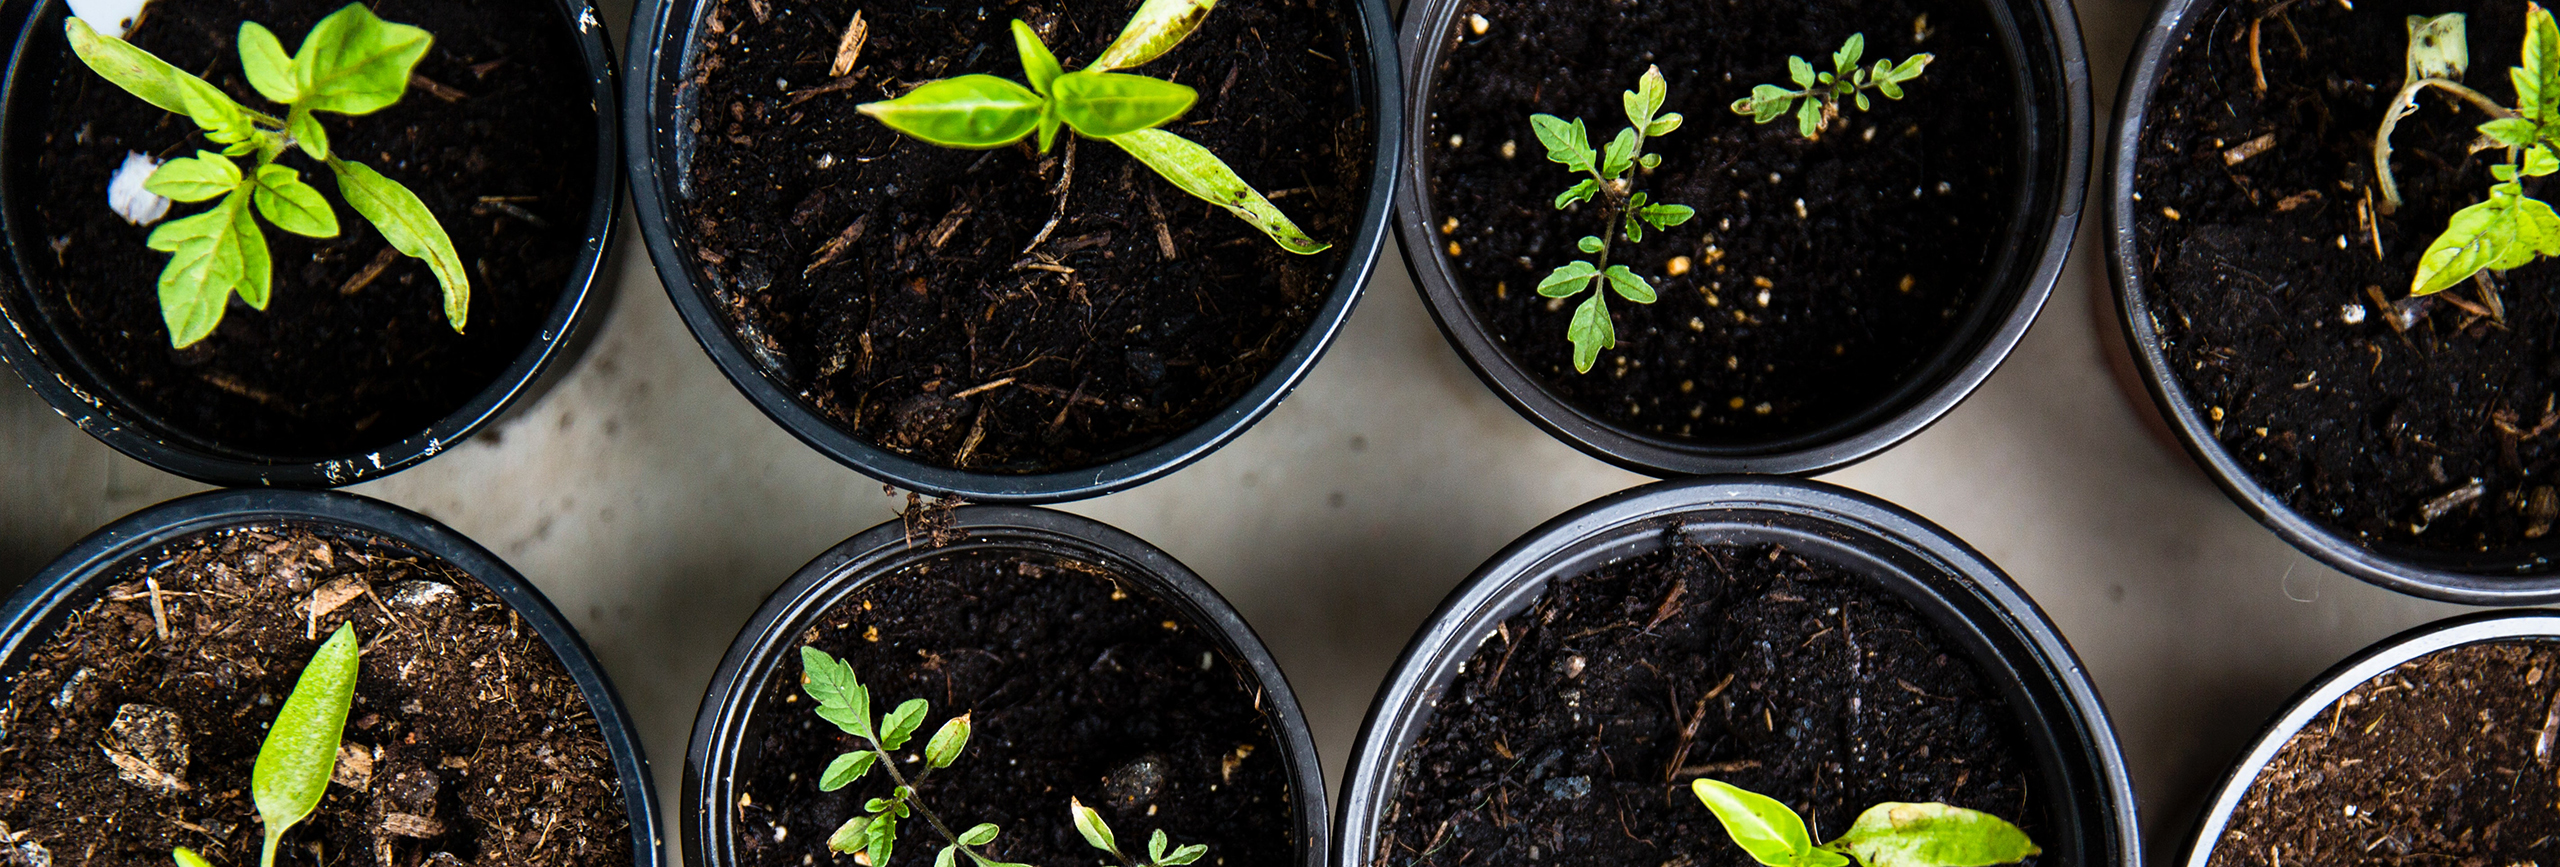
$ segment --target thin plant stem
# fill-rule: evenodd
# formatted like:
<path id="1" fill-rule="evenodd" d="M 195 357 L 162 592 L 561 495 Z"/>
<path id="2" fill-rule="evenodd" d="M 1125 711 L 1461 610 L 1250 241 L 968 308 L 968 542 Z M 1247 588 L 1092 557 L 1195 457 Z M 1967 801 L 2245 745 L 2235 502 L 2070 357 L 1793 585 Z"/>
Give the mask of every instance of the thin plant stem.
<path id="1" fill-rule="evenodd" d="M 2459 97 L 2498 119 L 2517 117 L 2515 112 L 2500 105 L 2485 95 L 2458 82 L 2438 77 L 2428 77 L 2409 83 L 2393 99 L 2375 138 L 2373 150 L 2378 186 L 2383 196 L 2376 209 L 2383 215 L 2391 215 L 2402 202 L 2390 167 L 2391 135 L 2402 118 L 2416 110 L 2415 96 L 2424 87 L 2433 86 Z"/>
<path id="2" fill-rule="evenodd" d="M 914 808 L 918 816 L 924 818 L 938 833 L 974 861 L 983 862 L 989 860 L 958 840 L 958 834 L 953 831 L 921 801 L 920 793 L 896 767 L 894 757 L 875 739 L 869 739 L 874 749 L 881 757 L 878 763 L 890 776 L 897 787 L 909 793 L 903 800 Z M 919 774 L 918 783 L 924 778 Z"/>

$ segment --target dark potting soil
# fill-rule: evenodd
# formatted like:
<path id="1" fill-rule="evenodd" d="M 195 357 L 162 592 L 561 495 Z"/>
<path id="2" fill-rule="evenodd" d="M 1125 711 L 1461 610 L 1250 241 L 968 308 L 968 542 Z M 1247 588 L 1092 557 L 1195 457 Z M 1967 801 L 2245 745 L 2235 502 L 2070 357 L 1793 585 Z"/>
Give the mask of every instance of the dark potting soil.
<path id="1" fill-rule="evenodd" d="M 2469 12 L 2470 85 L 2499 101 L 2514 97 L 2504 70 L 2517 62 L 2525 3 L 2517 2 L 2392 2 L 2274 6 L 2239 1 L 2196 10 L 2198 26 L 2177 48 L 2143 128 L 2136 184 L 2137 269 L 2149 275 L 2150 314 L 2170 366 L 2221 444 L 2250 477 L 2303 516 L 2370 547 L 2510 553 L 2546 532 L 2560 511 L 2550 476 L 2560 462 L 2551 410 L 2560 375 L 2560 320 L 2552 298 L 2560 273 L 2545 262 L 2511 270 L 2503 278 L 2504 325 L 2450 303 L 2477 304 L 2472 283 L 2406 307 L 2420 312 L 2404 332 L 2393 324 L 2420 255 L 2458 209 L 2483 199 L 2502 151 L 2470 152 L 2482 114 L 2427 95 L 2395 131 L 2393 169 L 2406 204 L 2391 216 L 2373 217 L 2372 137 L 2404 74 L 2405 15 Z M 2256 93 L 2248 32 L 2265 14 L 2256 46 L 2268 90 Z"/>
<path id="2" fill-rule="evenodd" d="M 262 223 L 274 266 L 274 292 L 264 313 L 235 300 L 212 336 L 185 349 L 171 349 L 154 286 L 170 256 L 144 246 L 153 227 L 131 225 L 108 207 L 104 191 L 129 151 L 166 159 L 216 149 L 190 121 L 130 96 L 78 63 L 54 27 L 35 34 L 59 50 L 60 86 L 29 94 L 26 123 L 44 131 L 31 161 L 15 169 L 13 193 L 33 211 L 16 213 L 22 262 L 47 320 L 135 407 L 187 435 L 274 455 L 342 454 L 408 437 L 462 406 L 517 358 L 549 315 L 583 247 L 594 173 L 594 117 L 585 67 L 568 25 L 550 3 L 521 0 L 376 0 L 369 5 L 385 19 L 426 28 L 435 42 L 415 72 L 443 90 L 413 84 L 399 104 L 368 116 L 320 115 L 336 153 L 372 167 L 416 192 L 443 224 L 473 279 L 466 334 L 455 334 L 444 316 L 440 286 L 422 261 L 399 255 L 368 280 L 363 275 L 389 247 L 378 231 L 346 205 L 328 168 L 294 151 L 279 161 L 321 190 L 339 216 L 339 237 L 310 240 Z M 154 0 L 128 39 L 180 68 L 198 73 L 248 107 L 274 109 L 246 83 L 235 42 L 245 9 L 291 47 L 346 0 Z M 175 203 L 168 218 L 186 217 L 205 206 Z"/>
<path id="3" fill-rule="evenodd" d="M 845 659 L 869 688 L 878 713 L 914 697 L 931 702 L 931 711 L 898 765 L 912 780 L 922 765 L 905 761 L 953 715 L 973 713 L 973 736 L 957 763 L 916 784 L 923 803 L 958 831 L 984 821 L 1000 825 L 1002 835 L 985 850 L 1000 860 L 1050 865 L 1093 864 L 1111 860 L 1073 831 L 1068 807 L 1071 796 L 1101 812 L 1126 851 L 1142 854 L 1148 836 L 1161 827 L 1177 844 L 1207 844 L 1203 865 L 1286 865 L 1298 862 L 1287 767 L 1250 677 L 1220 650 L 1209 632 L 1103 566 L 1023 552 L 972 552 L 938 558 L 854 592 L 805 633 L 804 642 Z M 815 715 L 802 689 L 796 652 L 756 701 L 759 743 L 738 775 L 737 840 L 740 867 L 801 867 L 831 863 L 825 840 L 868 799 L 887 795 L 892 785 L 882 771 L 831 794 L 817 790 L 820 773 L 835 756 L 861 743 Z M 901 826 L 894 865 L 929 865 L 945 843 L 917 816 Z"/>
<path id="4" fill-rule="evenodd" d="M 578 686 L 531 628 L 473 578 L 435 560 L 365 540 L 286 526 L 221 531 L 180 540 L 135 560 L 111 587 L 18 662 L 0 718 L 0 817 L 16 847 L 0 849 L 0 864 L 168 864 L 173 847 L 186 846 L 225 867 L 257 864 L 263 830 L 250 793 L 251 771 L 266 730 L 322 638 L 349 622 L 366 645 L 335 777 L 317 811 L 287 834 L 279 865 L 629 865 L 632 838 L 615 767 Z"/>
<path id="5" fill-rule="evenodd" d="M 2558 728 L 2553 691 L 2560 688 L 2560 645 L 2538 641 L 2504 641 L 2461 646 L 2414 659 L 2355 688 L 2286 743 L 2251 785 L 2210 856 L 2209 867 L 2273 867 L 2278 864 L 2379 864 L 2509 865 L 2549 860 L 2560 854 L 2560 784 L 2554 784 L 2554 755 L 2537 751 L 2536 744 Z"/>
<path id="6" fill-rule="evenodd" d="M 1310 257 L 1287 253 L 1239 219 L 1180 191 L 1105 141 L 1062 141 L 1046 156 L 1026 145 L 983 151 L 940 148 L 898 135 L 854 110 L 930 79 L 980 72 L 1021 80 L 1009 22 L 1030 21 L 1069 70 L 1089 61 L 1121 30 L 1135 2 L 879 4 L 721 0 L 707 12 L 696 74 L 680 93 L 696 113 L 679 120 L 695 136 L 679 209 L 685 242 L 714 304 L 754 357 L 812 408 L 862 439 L 925 464 L 996 473 L 1048 472 L 1093 466 L 1154 446 L 1209 419 L 1267 374 L 1306 329 L 1345 263 L 1368 175 L 1373 118 L 1357 101 L 1346 9 L 1322 0 L 1223 3 L 1178 49 L 1133 71 L 1197 88 L 1200 104 L 1165 129 L 1205 145 L 1331 251 Z M 858 6 L 869 31 L 856 69 L 830 80 L 840 38 Z"/>
<path id="7" fill-rule="evenodd" d="M 1985 9 L 1976 3 L 1863 0 L 1809 4 L 1716 0 L 1706 3 L 1465 0 L 1431 105 L 1428 160 L 1434 228 L 1466 298 L 1521 366 L 1566 401 L 1612 424 L 1651 435 L 1708 442 L 1756 442 L 1813 432 L 1853 416 L 1904 383 L 1953 341 L 1979 297 L 1989 260 L 2009 230 L 2017 176 L 2011 69 Z M 1544 275 L 1581 255 L 1575 239 L 1602 231 L 1597 203 L 1557 212 L 1551 202 L 1576 178 L 1546 156 L 1528 120 L 1535 112 L 1582 119 L 1602 142 L 1627 126 L 1619 96 L 1657 63 L 1669 81 L 1664 109 L 1685 115 L 1682 128 L 1645 144 L 1664 161 L 1636 183 L 1655 200 L 1695 207 L 1691 222 L 1632 245 L 1617 236 L 1609 255 L 1654 283 L 1660 300 L 1647 306 L 1610 298 L 1618 342 L 1587 374 L 1574 373 L 1565 327 L 1580 297 L 1557 303 L 1534 292 Z M 1930 51 L 1937 59 L 1899 102 L 1877 98 L 1809 142 L 1790 117 L 1761 126 L 1727 108 L 1759 83 L 1786 83 L 1789 54 L 1830 69 L 1830 52 L 1860 31 L 1866 36 L 1865 63 Z"/>
<path id="8" fill-rule="evenodd" d="M 1399 786 L 1373 865 L 1530 864 L 1730 864 L 1748 861 L 1689 788 L 1706 775 L 1779 799 L 1805 814 L 1824 841 L 1845 831 L 1860 812 L 1883 801 L 1940 802 L 1998 814 L 2043 843 L 2044 818 L 2029 754 L 2005 701 L 1958 648 L 1904 601 L 1843 569 L 1773 546 L 1699 546 L 1676 540 L 1669 548 L 1555 582 L 1529 610 L 1505 620 L 1433 706 L 1434 715 L 1398 768 Z"/>

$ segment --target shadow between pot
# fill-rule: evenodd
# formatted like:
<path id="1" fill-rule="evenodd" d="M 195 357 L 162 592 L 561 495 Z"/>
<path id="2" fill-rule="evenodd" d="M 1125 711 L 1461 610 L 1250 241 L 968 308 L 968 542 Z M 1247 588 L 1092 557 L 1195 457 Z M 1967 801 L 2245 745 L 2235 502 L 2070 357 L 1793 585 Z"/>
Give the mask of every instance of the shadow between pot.
<path id="1" fill-rule="evenodd" d="M 655 790 L 635 724 L 580 635 L 537 588 L 489 550 L 429 518 L 383 502 L 340 492 L 234 490 L 206 492 L 146 508 L 104 527 L 74 544 L 0 605 L 0 682 L 16 676 L 26 654 L 44 643 L 72 616 L 95 600 L 131 559 L 183 538 L 230 527 L 287 524 L 324 534 L 345 536 L 430 557 L 467 573 L 515 612 L 558 660 L 580 692 L 610 756 L 628 819 L 635 867 L 658 867 L 664 863 Z"/>
<path id="2" fill-rule="evenodd" d="M 719 867 L 741 863 L 735 845 L 740 776 L 748 776 L 758 760 L 758 735 L 768 723 L 753 716 L 754 704 L 772 678 L 796 670 L 801 636 L 832 608 L 875 580 L 895 576 L 915 565 L 991 552 L 1025 552 L 1108 566 L 1213 635 L 1215 643 L 1260 689 L 1286 773 L 1299 865 L 1322 867 L 1330 836 L 1322 772 L 1302 710 L 1276 662 L 1243 618 L 1208 584 L 1174 558 L 1142 540 L 1103 523 L 1067 513 L 1023 506 L 966 506 L 951 510 L 953 541 L 938 548 L 921 541 L 928 532 L 895 519 L 859 533 L 812 560 L 772 594 L 741 631 L 716 670 L 694 723 L 684 774 L 683 844 L 686 864 Z"/>
<path id="3" fill-rule="evenodd" d="M 1447 598 L 1406 647 L 1372 705 L 1348 766 L 1340 800 L 1333 867 L 1369 866 L 1411 750 L 1433 717 L 1432 705 L 1457 679 L 1469 658 L 1503 621 L 1535 604 L 1549 582 L 1660 549 L 1670 534 L 1708 544 L 1778 544 L 1860 574 L 1911 605 L 1970 656 L 2015 711 L 2038 778 L 2047 784 L 2043 799 L 2051 829 L 2043 849 L 2054 864 L 2139 866 L 2141 846 L 2129 774 L 2099 695 L 2065 640 L 2027 596 L 1990 562 L 1940 528 L 1883 501 L 1820 482 L 1719 477 L 1656 483 L 1597 500 L 1545 523 L 1493 556 Z"/>
<path id="4" fill-rule="evenodd" d="M 9 254 L 0 265 L 0 317 L 10 327 L 0 331 L 0 357 L 64 418 L 115 450 L 166 472 L 220 486 L 322 488 L 351 485 L 393 474 L 450 449 L 491 423 L 540 399 L 582 356 L 612 283 L 595 280 L 612 244 L 620 212 L 621 144 L 615 59 L 604 28 L 587 0 L 551 0 L 562 21 L 573 27 L 596 118 L 594 176 L 583 241 L 548 315 L 529 342 L 487 386 L 427 428 L 354 453 L 309 455 L 263 451 L 254 444 L 220 442 L 180 429 L 140 408 L 116 386 L 117 378 L 49 327 L 29 288 L 33 271 L 27 259 L 43 248 L 27 196 L 16 194 L 30 165 L 21 155 L 41 146 L 43 122 L 27 104 L 66 70 L 55 48 L 69 10 L 63 0 L 6 0 L 0 3 L 0 21 L 19 22 L 0 88 L 0 203 L 0 228 Z"/>

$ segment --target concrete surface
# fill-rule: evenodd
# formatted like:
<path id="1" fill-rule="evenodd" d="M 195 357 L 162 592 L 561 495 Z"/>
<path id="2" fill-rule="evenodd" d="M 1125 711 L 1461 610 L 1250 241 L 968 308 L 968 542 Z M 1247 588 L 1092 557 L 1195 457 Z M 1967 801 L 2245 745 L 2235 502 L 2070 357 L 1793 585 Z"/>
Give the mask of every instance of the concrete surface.
<path id="1" fill-rule="evenodd" d="M 2169 856 L 2204 790 L 2280 702 L 2330 663 L 2390 633 L 2463 610 L 2385 592 L 2317 565 L 2250 520 L 2177 456 L 2148 439 L 2102 367 L 2091 325 L 2090 287 L 2104 284 L 2094 203 L 2071 262 L 2040 320 L 2001 371 L 1942 423 L 1888 454 L 1827 478 L 1907 506 L 1970 541 L 2017 578 L 2068 636 L 2105 694 L 2133 770 L 2154 857 Z M 880 485 L 803 448 L 751 407 L 721 378 L 675 317 L 629 225 L 610 273 L 621 289 L 591 355 L 541 404 L 421 467 L 354 490 L 430 514 L 497 551 L 540 586 L 584 632 L 638 718 L 663 791 L 671 796 L 700 689 L 740 623 L 775 585 L 818 552 L 891 514 Z M 1374 689 L 1414 628 L 1448 590 L 1501 545 L 1558 512 L 1645 480 L 1584 457 L 1522 421 L 1483 388 L 1442 341 L 1391 251 L 1342 339 L 1294 396 L 1252 431 L 1196 466 L 1137 490 L 1066 507 L 1148 538 L 1209 578 L 1246 616 L 1277 655 L 1303 701 L 1334 784 Z M 132 462 L 75 430 L 10 377 L 0 380 L 0 586 L 14 585 L 78 537 L 113 518 L 201 487 Z M 2117 74 L 2149 11 L 2139 0 L 2082 0 L 2098 103 L 2111 107 Z M 629 0 L 607 0 L 602 10 L 620 33 Z"/>

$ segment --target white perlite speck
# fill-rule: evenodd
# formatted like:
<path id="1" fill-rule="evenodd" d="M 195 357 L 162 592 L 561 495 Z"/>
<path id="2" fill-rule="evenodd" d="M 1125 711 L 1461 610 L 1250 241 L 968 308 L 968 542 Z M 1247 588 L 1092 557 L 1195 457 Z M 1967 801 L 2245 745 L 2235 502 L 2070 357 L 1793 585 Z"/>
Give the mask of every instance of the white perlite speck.
<path id="1" fill-rule="evenodd" d="M 72 14 L 86 22 L 98 33 L 117 38 L 124 36 L 131 22 L 140 15 L 146 0 L 70 0 L 69 5 Z"/>
<path id="2" fill-rule="evenodd" d="M 2363 305 L 2351 302 L 2342 305 L 2340 313 L 2342 321 L 2350 325 L 2359 324 L 2366 319 L 2367 311 Z"/>
<path id="3" fill-rule="evenodd" d="M 160 163 L 141 153 L 129 152 L 126 159 L 111 180 L 108 189 L 109 204 L 116 213 L 135 225 L 147 226 L 162 219 L 170 209 L 171 200 L 145 190 L 144 183 L 159 169 Z"/>

